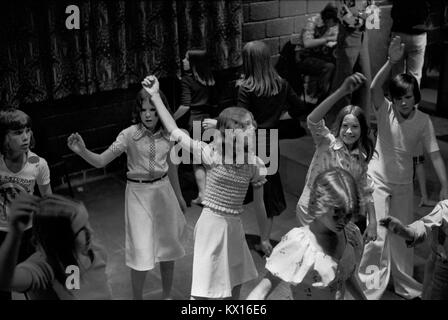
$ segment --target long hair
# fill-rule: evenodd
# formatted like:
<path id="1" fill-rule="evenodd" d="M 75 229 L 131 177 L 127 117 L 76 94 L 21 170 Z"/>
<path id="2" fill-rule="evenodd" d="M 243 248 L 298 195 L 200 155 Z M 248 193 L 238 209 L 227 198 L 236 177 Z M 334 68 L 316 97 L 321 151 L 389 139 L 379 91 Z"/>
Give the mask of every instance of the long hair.
<path id="1" fill-rule="evenodd" d="M 359 150 L 361 154 L 365 154 L 365 158 L 364 161 L 368 163 L 371 159 L 374 153 L 374 144 L 370 136 L 370 128 L 366 119 L 365 113 L 360 107 L 352 105 L 348 105 L 341 110 L 338 114 L 334 123 L 333 130 L 332 130 L 335 137 L 339 137 L 340 131 L 342 124 L 343 120 L 345 116 L 350 114 L 357 118 L 360 125 L 361 133 L 359 138 L 356 143 Z"/>
<path id="2" fill-rule="evenodd" d="M 243 77 L 238 81 L 237 85 L 247 88 L 250 92 L 254 92 L 257 97 L 263 96 L 267 96 L 269 97 L 278 94 L 281 88 L 281 81 L 282 79 L 278 74 L 273 65 L 272 67 L 270 50 L 266 44 L 260 41 L 252 41 L 245 45 L 242 52 L 243 62 Z"/>
<path id="3" fill-rule="evenodd" d="M 78 260 L 78 249 L 75 241 L 78 234 L 81 230 L 85 230 L 87 246 L 86 250 L 93 262 L 93 253 L 90 249 L 90 245 L 91 231 L 88 226 L 88 215 L 85 207 L 81 204 L 64 197 L 55 195 L 51 195 L 44 198 L 40 203 L 40 209 L 38 213 L 33 216 L 33 235 L 34 243 L 42 249 L 48 262 L 52 268 L 56 280 L 64 285 L 66 280 L 66 275 L 65 271 L 67 266 L 74 265 L 82 267 Z"/>
<path id="4" fill-rule="evenodd" d="M 392 79 L 389 84 L 389 91 L 392 98 L 394 100 L 398 99 L 402 97 L 407 93 L 409 89 L 411 89 L 415 100 L 415 104 L 418 104 L 421 100 L 421 94 L 418 82 L 416 78 L 412 74 L 403 73 L 399 74 Z"/>
<path id="5" fill-rule="evenodd" d="M 360 198 L 360 190 L 355 180 L 351 174 L 345 170 L 340 168 L 331 168 L 319 174 L 316 178 L 311 189 L 309 204 L 308 209 L 311 216 L 316 219 L 326 214 L 331 209 L 338 210 L 348 215 L 349 213 L 354 219 L 361 209 Z"/>
<path id="6" fill-rule="evenodd" d="M 200 83 L 205 86 L 211 86 L 215 85 L 215 81 L 209 64 L 208 53 L 204 50 L 193 49 L 186 52 L 189 60 L 190 68 L 194 78 Z"/>
<path id="7" fill-rule="evenodd" d="M 219 114 L 216 127 L 220 134 L 221 147 L 224 155 L 225 147 L 226 130 L 243 129 L 244 125 L 241 121 L 241 119 L 248 115 L 251 117 L 253 126 L 256 127 L 256 122 L 251 112 L 244 108 L 236 107 L 228 107 Z M 236 137 L 233 137 L 233 151 L 234 159 L 236 156 Z M 247 145 L 245 145 L 245 152 L 247 152 Z"/>
<path id="8" fill-rule="evenodd" d="M 135 124 L 139 124 L 141 123 L 141 119 L 140 114 L 142 111 L 143 105 L 145 100 L 147 100 L 150 105 L 153 106 L 153 104 L 151 100 L 151 96 L 149 94 L 146 90 L 142 88 L 137 94 L 134 106 L 132 112 L 132 122 Z M 159 90 L 159 93 L 163 102 L 167 109 L 170 113 L 172 116 L 172 112 L 170 107 L 168 101 L 162 91 Z M 159 118 L 158 121 L 154 129 L 154 133 L 155 132 L 159 131 L 162 127 L 163 125 Z"/>
<path id="9" fill-rule="evenodd" d="M 30 117 L 24 112 L 20 110 L 15 108 L 10 107 L 0 111 L 0 153 L 6 156 L 9 150 L 7 138 L 9 131 L 25 129 L 26 128 L 32 128 L 32 122 Z M 32 132 L 31 133 L 30 148 L 34 147 L 34 138 Z"/>

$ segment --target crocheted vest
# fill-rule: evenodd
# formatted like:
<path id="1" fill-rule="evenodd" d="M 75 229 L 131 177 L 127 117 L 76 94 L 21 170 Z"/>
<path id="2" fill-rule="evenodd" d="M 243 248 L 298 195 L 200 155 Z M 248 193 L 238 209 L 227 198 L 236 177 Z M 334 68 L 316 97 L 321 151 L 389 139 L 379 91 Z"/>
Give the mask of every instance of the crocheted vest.
<path id="1" fill-rule="evenodd" d="M 242 205 L 250 182 L 253 175 L 252 165 L 245 164 L 243 165 L 219 165 L 208 171 L 206 178 L 206 189 L 204 199 L 202 203 L 205 206 L 223 213 L 235 215 L 241 214 L 243 210 Z"/>

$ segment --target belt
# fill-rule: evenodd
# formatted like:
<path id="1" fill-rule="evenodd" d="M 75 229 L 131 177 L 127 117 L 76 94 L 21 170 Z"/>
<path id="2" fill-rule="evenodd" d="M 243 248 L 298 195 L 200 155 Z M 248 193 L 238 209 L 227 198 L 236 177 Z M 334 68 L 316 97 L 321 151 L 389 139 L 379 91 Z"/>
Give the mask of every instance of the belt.
<path id="1" fill-rule="evenodd" d="M 167 176 L 166 172 L 164 175 L 156 179 L 152 180 L 135 179 L 127 178 L 127 181 L 138 183 L 153 183 L 162 179 L 166 177 Z"/>

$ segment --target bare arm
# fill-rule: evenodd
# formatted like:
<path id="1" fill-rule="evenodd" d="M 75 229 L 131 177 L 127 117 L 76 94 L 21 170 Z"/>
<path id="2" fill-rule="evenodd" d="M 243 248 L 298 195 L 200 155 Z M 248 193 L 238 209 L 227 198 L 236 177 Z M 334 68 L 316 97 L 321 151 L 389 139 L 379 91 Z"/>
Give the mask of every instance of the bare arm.
<path id="1" fill-rule="evenodd" d="M 441 190 L 439 196 L 439 200 L 443 200 L 448 199 L 448 185 L 447 181 L 446 170 L 443 158 L 442 157 L 440 151 L 430 152 L 430 157 L 432 161 L 435 170 L 441 185 Z"/>
<path id="2" fill-rule="evenodd" d="M 316 107 L 308 116 L 308 120 L 313 123 L 319 122 L 340 99 L 346 95 L 356 90 L 365 82 L 366 78 L 360 73 L 356 73 L 346 78 L 340 88 L 339 88 Z"/>
<path id="3" fill-rule="evenodd" d="M 51 195 L 52 193 L 51 185 L 50 184 L 47 184 L 43 185 L 38 185 L 38 187 L 40 194 L 43 198 L 43 196 Z"/>
<path id="4" fill-rule="evenodd" d="M 183 212 L 185 213 L 187 207 L 181 191 L 181 190 L 178 177 L 178 166 L 172 163 L 171 159 L 170 158 L 170 151 L 167 156 L 167 161 L 169 166 L 168 175 L 171 184 L 175 193 L 177 199 Z"/>
<path id="5" fill-rule="evenodd" d="M 69 136 L 67 142 L 69 148 L 74 152 L 80 156 L 86 161 L 93 166 L 97 168 L 101 168 L 105 166 L 117 157 L 117 154 L 113 153 L 110 149 L 105 150 L 103 153 L 99 154 L 93 152 L 87 149 L 84 142 L 82 138 L 78 133 L 74 133 Z"/>
<path id="6" fill-rule="evenodd" d="M 278 277 L 273 276 L 269 271 L 265 278 L 263 278 L 260 282 L 251 292 L 246 299 L 247 300 L 264 300 L 278 285 L 281 281 Z"/>
<path id="7" fill-rule="evenodd" d="M 398 35 L 392 39 L 389 48 L 389 56 L 387 61 L 376 75 L 373 80 L 371 86 L 371 91 L 374 108 L 377 109 L 381 107 L 385 103 L 385 99 L 383 87 L 384 83 L 388 80 L 393 65 L 399 62 L 403 56 L 404 50 L 404 44 L 401 43 L 401 39 Z"/>

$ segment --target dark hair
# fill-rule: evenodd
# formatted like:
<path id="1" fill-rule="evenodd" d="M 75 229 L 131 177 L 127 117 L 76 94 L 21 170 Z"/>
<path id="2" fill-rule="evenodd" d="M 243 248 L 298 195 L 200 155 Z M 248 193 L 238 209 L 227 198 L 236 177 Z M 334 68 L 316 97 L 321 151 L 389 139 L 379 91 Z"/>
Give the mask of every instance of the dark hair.
<path id="1" fill-rule="evenodd" d="M 9 131 L 20 130 L 26 128 L 32 128 L 32 122 L 30 117 L 24 112 L 18 109 L 11 107 L 1 110 L 0 111 L 0 153 L 6 155 L 8 151 L 8 147 L 6 144 L 6 138 Z M 34 140 L 32 132 L 31 135 L 30 147 L 34 147 Z"/>
<path id="2" fill-rule="evenodd" d="M 208 53 L 204 50 L 197 49 L 187 50 L 188 61 L 189 59 L 190 68 L 194 78 L 204 86 L 213 86 L 215 83 L 215 81 L 209 64 Z"/>
<path id="3" fill-rule="evenodd" d="M 153 104 L 151 100 L 151 96 L 149 94 L 146 90 L 142 88 L 137 94 L 136 98 L 136 102 L 133 109 L 132 114 L 132 123 L 137 124 L 141 123 L 141 119 L 140 115 L 143 105 L 144 101 L 147 100 L 152 107 L 154 105 Z M 168 101 L 162 91 L 159 90 L 159 93 L 163 102 L 170 114 L 172 114 Z M 161 121 L 159 119 L 154 129 L 154 133 L 161 129 L 163 125 Z"/>
<path id="4" fill-rule="evenodd" d="M 394 77 L 390 82 L 389 87 L 389 91 L 391 96 L 393 100 L 399 99 L 405 95 L 410 88 L 412 88 L 413 96 L 414 96 L 415 104 L 418 104 L 421 100 L 421 95 L 419 85 L 417 79 L 413 75 L 406 73 L 402 73 Z"/>
<path id="5" fill-rule="evenodd" d="M 257 97 L 264 96 L 268 96 L 268 97 L 276 95 L 280 92 L 282 79 L 272 65 L 271 58 L 271 54 L 268 46 L 263 41 L 252 41 L 247 43 L 243 48 L 242 54 L 243 60 L 243 76 L 237 83 L 237 85 L 245 87 L 249 92 L 253 92 Z"/>
<path id="6" fill-rule="evenodd" d="M 338 22 L 338 10 L 332 3 L 328 3 L 325 7 L 320 13 L 321 17 L 323 21 L 332 19 L 336 22 Z"/>
<path id="7" fill-rule="evenodd" d="M 357 147 L 361 153 L 366 155 L 365 161 L 368 162 L 370 161 L 374 153 L 374 144 L 370 136 L 370 129 L 364 111 L 360 107 L 352 105 L 348 105 L 341 110 L 338 114 L 334 122 L 333 129 L 333 133 L 335 137 L 339 137 L 340 131 L 342 124 L 343 120 L 345 116 L 350 114 L 357 118 L 360 125 L 361 133 L 359 138 L 357 142 Z"/>
<path id="8" fill-rule="evenodd" d="M 331 168 L 319 174 L 314 181 L 311 190 L 309 204 L 309 213 L 313 218 L 318 218 L 326 214 L 330 208 L 341 211 L 347 214 L 351 214 L 354 219 L 359 212 L 361 207 L 360 198 L 360 192 L 359 187 L 351 174 L 346 170 L 339 168 Z"/>
<path id="9" fill-rule="evenodd" d="M 49 264 L 52 267 L 56 280 L 62 284 L 65 284 L 66 278 L 66 267 L 72 265 L 81 266 L 78 260 L 78 250 L 76 246 L 76 237 L 80 231 L 85 231 L 87 239 L 87 245 L 90 247 L 91 232 L 87 225 L 87 218 L 84 213 L 79 212 L 86 209 L 82 204 L 61 196 L 52 195 L 47 198 L 43 198 L 41 203 L 39 212 L 33 215 L 33 242 L 41 247 Z M 93 251 L 89 248 L 88 252 L 91 260 L 93 261 Z M 85 220 L 84 225 L 74 225 Z"/>

